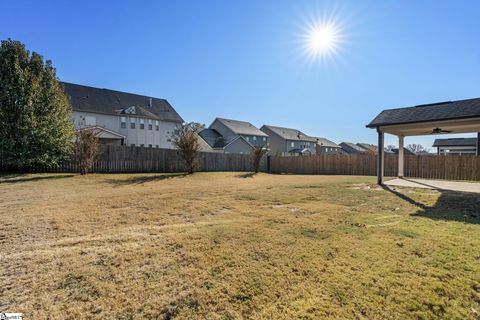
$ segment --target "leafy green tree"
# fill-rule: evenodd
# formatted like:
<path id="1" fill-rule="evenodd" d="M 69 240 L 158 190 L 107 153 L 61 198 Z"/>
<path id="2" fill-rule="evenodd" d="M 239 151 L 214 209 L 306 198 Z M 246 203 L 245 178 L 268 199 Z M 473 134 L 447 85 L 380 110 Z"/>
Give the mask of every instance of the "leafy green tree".
<path id="1" fill-rule="evenodd" d="M 44 61 L 42 56 L 35 52 L 30 53 L 22 43 L 9 39 L 1 42 L 0 49 L 0 154 L 5 164 L 18 169 L 25 169 L 38 164 L 43 165 L 53 165 L 61 161 L 71 154 L 74 140 L 74 127 L 71 118 L 71 110 L 69 102 L 56 76 L 56 72 L 50 60 Z"/>

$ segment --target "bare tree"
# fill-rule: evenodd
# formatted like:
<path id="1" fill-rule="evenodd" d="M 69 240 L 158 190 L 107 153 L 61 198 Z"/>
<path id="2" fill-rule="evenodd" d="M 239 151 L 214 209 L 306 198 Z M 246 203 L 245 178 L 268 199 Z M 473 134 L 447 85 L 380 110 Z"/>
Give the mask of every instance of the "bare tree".
<path id="1" fill-rule="evenodd" d="M 98 150 L 99 144 L 98 137 L 98 133 L 93 129 L 84 128 L 76 131 L 76 138 L 74 147 L 75 155 L 79 165 L 79 170 L 81 175 L 87 174 L 91 168 L 98 155 Z"/>
<path id="2" fill-rule="evenodd" d="M 192 174 L 197 170 L 199 165 L 198 161 L 198 157 L 200 150 L 200 145 L 198 141 L 198 133 L 204 126 L 198 123 L 192 122 L 188 123 L 185 123 L 178 127 L 177 128 L 172 135 L 173 143 L 178 150 L 185 163 L 188 173 Z"/>
<path id="3" fill-rule="evenodd" d="M 259 146 L 255 146 L 251 153 L 252 164 L 255 173 L 258 173 L 261 161 L 266 152 L 266 148 Z"/>
<path id="4" fill-rule="evenodd" d="M 410 144 L 405 148 L 407 149 L 413 153 L 415 154 L 425 152 L 429 152 L 420 144 Z"/>

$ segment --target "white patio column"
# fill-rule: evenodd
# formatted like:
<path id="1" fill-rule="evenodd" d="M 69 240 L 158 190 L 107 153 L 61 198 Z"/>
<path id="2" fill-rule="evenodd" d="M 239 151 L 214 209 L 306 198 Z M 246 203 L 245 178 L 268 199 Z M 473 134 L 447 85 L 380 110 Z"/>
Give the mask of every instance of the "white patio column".
<path id="1" fill-rule="evenodd" d="M 398 177 L 403 178 L 404 176 L 404 136 L 400 135 L 398 137 L 399 143 L 398 162 Z"/>
<path id="2" fill-rule="evenodd" d="M 480 132 L 478 132 L 477 135 L 476 153 L 477 156 L 480 156 Z"/>
<path id="3" fill-rule="evenodd" d="M 384 134 L 381 130 L 379 126 L 377 129 L 378 135 L 378 149 L 377 170 L 377 182 L 380 186 L 381 185 L 383 184 L 384 170 Z"/>

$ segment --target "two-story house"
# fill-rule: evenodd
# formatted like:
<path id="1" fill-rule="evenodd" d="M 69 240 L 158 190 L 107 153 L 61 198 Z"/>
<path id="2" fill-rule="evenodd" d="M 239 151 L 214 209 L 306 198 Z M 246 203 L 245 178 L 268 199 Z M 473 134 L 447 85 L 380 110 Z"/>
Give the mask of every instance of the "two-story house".
<path id="1" fill-rule="evenodd" d="M 259 146 L 266 147 L 268 144 L 268 135 L 263 132 L 250 123 L 249 122 L 229 119 L 220 118 L 216 118 L 208 128 L 216 131 L 223 137 L 227 140 L 229 140 L 233 137 L 240 136 L 242 137 L 253 146 Z"/>
<path id="2" fill-rule="evenodd" d="M 325 138 L 318 137 L 317 139 L 316 137 L 316 154 L 319 155 L 329 155 L 342 154 L 344 153 L 342 149 L 339 145 L 332 141 Z"/>
<path id="3" fill-rule="evenodd" d="M 63 82 L 64 91 L 70 100 L 73 113 L 73 120 L 76 128 L 93 128 L 97 130 L 100 143 L 174 149 L 171 138 L 175 129 L 184 121 L 167 100 L 129 93 Z"/>
<path id="4" fill-rule="evenodd" d="M 268 135 L 261 131 L 250 123 L 249 122 L 220 118 L 216 118 L 209 127 L 199 132 L 199 136 L 207 143 L 211 146 L 213 150 L 228 153 L 239 153 L 248 154 L 256 147 L 268 147 Z"/>
<path id="5" fill-rule="evenodd" d="M 268 125 L 264 125 L 259 129 L 269 136 L 269 149 L 271 154 L 286 155 L 309 155 L 316 154 L 316 146 L 317 138 L 309 136 L 296 129 L 280 127 Z"/>

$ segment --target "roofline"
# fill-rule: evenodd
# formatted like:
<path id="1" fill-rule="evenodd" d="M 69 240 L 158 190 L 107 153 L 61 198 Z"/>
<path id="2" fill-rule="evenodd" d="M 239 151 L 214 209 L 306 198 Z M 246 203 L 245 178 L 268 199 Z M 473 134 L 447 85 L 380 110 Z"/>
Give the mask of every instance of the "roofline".
<path id="1" fill-rule="evenodd" d="M 384 126 L 392 126 L 408 124 L 424 123 L 435 122 L 445 121 L 456 120 L 469 119 L 473 119 L 480 118 L 480 116 L 465 116 L 461 117 L 447 118 L 431 120 L 411 121 L 406 122 L 390 123 L 371 124 L 366 125 L 366 128 L 372 128 L 370 129 L 378 128 Z M 385 111 L 384 109 L 382 112 Z"/>
<path id="2" fill-rule="evenodd" d="M 112 134 L 120 137 L 124 139 L 126 138 L 126 136 L 119 133 L 115 131 L 105 128 L 107 127 L 102 127 L 97 125 L 95 126 L 79 128 L 78 127 L 77 131 L 85 130 L 89 130 L 98 129 Z"/>
<path id="3" fill-rule="evenodd" d="M 229 129 L 236 134 L 241 135 L 259 136 L 263 136 L 268 137 L 268 135 L 263 132 L 258 128 L 252 124 L 250 122 L 246 121 L 231 119 L 226 118 L 216 117 L 212 123 L 210 124 L 209 129 L 213 124 L 214 122 L 218 120 L 220 122 Z M 254 127 L 257 130 L 261 132 L 258 134 L 249 134 L 235 131 L 229 126 L 220 120 L 232 121 L 243 122 L 248 124 Z"/>
<path id="4" fill-rule="evenodd" d="M 177 120 L 163 120 L 158 118 L 154 118 L 146 116 L 142 116 L 134 114 L 123 114 L 119 113 L 113 114 L 115 113 L 110 113 L 94 111 L 80 109 L 74 108 L 72 106 L 72 111 L 81 112 L 98 114 L 105 115 L 123 117 L 123 116 L 128 117 L 144 118 L 149 119 L 156 120 L 164 122 L 183 123 L 183 121 Z"/>
<path id="5" fill-rule="evenodd" d="M 60 81 L 62 80 L 58 81 L 62 84 L 64 83 L 66 84 L 73 85 L 90 88 L 100 90 L 106 90 L 120 93 L 138 96 L 140 97 L 151 98 L 165 101 L 166 102 L 171 106 L 167 99 L 155 97 L 153 96 L 149 96 L 141 94 L 124 91 L 116 90 L 115 89 L 103 88 L 95 87 L 81 84 L 64 81 Z"/>

